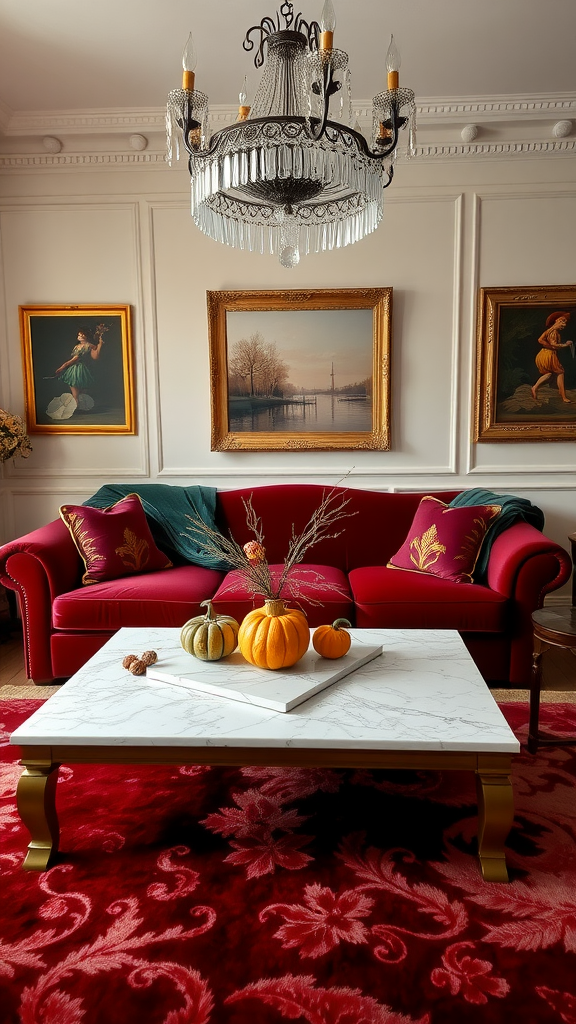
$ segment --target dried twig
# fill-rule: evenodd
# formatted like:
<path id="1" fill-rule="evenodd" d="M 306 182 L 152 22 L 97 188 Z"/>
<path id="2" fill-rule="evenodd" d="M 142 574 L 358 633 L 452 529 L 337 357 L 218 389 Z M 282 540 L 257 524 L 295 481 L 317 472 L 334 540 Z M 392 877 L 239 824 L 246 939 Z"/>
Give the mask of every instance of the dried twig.
<path id="1" fill-rule="evenodd" d="M 306 551 L 321 541 L 339 536 L 343 530 L 333 530 L 335 523 L 354 514 L 345 510 L 351 500 L 333 489 L 323 493 L 321 502 L 300 534 L 296 534 L 293 525 L 287 553 L 281 573 L 272 572 L 265 554 L 262 520 L 256 513 L 252 503 L 252 494 L 247 500 L 243 499 L 247 526 L 262 549 L 262 557 L 258 560 L 250 559 L 231 534 L 225 536 L 208 525 L 196 514 L 186 515 L 192 525 L 186 529 L 199 535 L 208 554 L 220 560 L 225 560 L 238 575 L 238 583 L 230 585 L 231 590 L 244 586 L 249 593 L 274 600 L 279 598 L 295 566 L 303 561 Z M 303 596 L 303 583 L 306 587 L 306 600 L 312 604 L 322 604 L 307 592 L 322 589 L 326 585 L 321 575 L 313 570 L 303 570 L 298 576 L 307 578 L 290 578 L 291 596 L 297 599 Z"/>

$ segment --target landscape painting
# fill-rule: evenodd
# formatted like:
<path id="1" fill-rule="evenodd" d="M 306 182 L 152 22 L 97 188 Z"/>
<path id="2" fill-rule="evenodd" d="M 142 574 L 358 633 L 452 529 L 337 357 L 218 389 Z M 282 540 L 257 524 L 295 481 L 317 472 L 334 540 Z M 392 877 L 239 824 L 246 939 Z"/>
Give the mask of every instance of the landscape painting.
<path id="1" fill-rule="evenodd" d="M 519 440 L 576 440 L 576 288 L 570 285 L 530 288 L 481 289 L 479 306 L 475 441 Z"/>
<path id="2" fill-rule="evenodd" d="M 208 292 L 212 371 L 212 424 L 213 450 L 240 449 L 256 450 L 377 448 L 386 450 L 389 446 L 389 360 L 391 308 L 391 289 L 351 289 L 304 292 Z"/>
<path id="3" fill-rule="evenodd" d="M 108 434 L 135 434 L 135 428 L 130 305 L 70 305 L 66 306 L 23 306 L 19 307 L 26 402 L 27 430 L 31 433 Z"/>

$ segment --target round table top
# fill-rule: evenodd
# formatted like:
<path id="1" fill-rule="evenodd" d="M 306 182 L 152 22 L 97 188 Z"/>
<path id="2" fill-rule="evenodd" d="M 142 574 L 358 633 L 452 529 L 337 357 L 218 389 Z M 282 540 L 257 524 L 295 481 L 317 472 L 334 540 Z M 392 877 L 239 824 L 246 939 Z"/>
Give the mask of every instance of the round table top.
<path id="1" fill-rule="evenodd" d="M 532 615 L 532 621 L 538 632 L 545 632 L 554 633 L 566 637 L 569 646 L 576 645 L 576 606 L 565 607 L 545 608 L 536 610 Z"/>

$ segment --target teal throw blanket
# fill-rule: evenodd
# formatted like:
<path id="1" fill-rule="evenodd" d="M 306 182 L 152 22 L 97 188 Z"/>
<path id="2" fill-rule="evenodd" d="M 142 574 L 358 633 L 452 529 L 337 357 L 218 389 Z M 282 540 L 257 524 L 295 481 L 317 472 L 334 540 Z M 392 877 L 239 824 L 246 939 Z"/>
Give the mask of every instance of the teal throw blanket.
<path id="1" fill-rule="evenodd" d="M 83 504 L 95 508 L 107 508 L 131 493 L 139 494 L 154 539 L 159 548 L 169 556 L 175 564 L 190 563 L 209 568 L 229 570 L 229 564 L 209 554 L 203 548 L 201 535 L 192 531 L 190 521 L 186 516 L 195 513 L 209 526 L 215 530 L 216 488 L 195 485 L 187 487 L 156 483 L 150 484 L 109 484 L 102 487 Z"/>
<path id="2" fill-rule="evenodd" d="M 489 558 L 492 545 L 497 536 L 519 520 L 524 520 L 542 532 L 544 525 L 544 514 L 540 508 L 534 505 L 527 499 L 511 495 L 500 495 L 486 489 L 476 488 L 460 492 L 449 504 L 453 507 L 487 504 L 502 505 L 502 511 L 489 528 L 481 548 L 474 572 L 474 583 L 485 583 Z"/>

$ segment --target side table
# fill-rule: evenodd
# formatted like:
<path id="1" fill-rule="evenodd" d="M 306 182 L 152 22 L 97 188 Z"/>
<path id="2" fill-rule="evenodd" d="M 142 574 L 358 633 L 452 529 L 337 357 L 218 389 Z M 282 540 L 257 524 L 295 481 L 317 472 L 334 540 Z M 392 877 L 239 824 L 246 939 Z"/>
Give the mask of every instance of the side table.
<path id="1" fill-rule="evenodd" d="M 533 632 L 533 666 L 530 693 L 530 711 L 528 741 L 528 749 L 530 753 L 535 754 L 539 746 L 550 745 L 576 745 L 576 738 L 568 740 L 563 737 L 561 739 L 550 735 L 540 736 L 538 730 L 541 684 L 541 659 L 544 652 L 552 645 L 566 649 L 576 649 L 576 607 L 566 607 L 568 608 L 540 609 L 532 614 Z"/>

